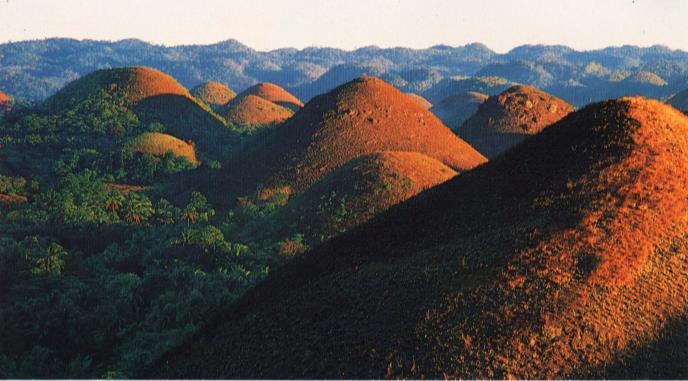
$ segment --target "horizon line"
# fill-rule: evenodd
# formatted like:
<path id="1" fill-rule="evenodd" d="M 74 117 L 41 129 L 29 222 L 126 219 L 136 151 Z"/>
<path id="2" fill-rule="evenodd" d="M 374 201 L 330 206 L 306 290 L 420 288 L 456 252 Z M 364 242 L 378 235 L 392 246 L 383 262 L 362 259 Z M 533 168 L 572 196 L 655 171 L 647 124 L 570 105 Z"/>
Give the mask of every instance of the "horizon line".
<path id="1" fill-rule="evenodd" d="M 464 48 L 473 45 L 481 45 L 492 52 L 501 55 L 507 54 L 518 48 L 527 47 L 562 47 L 578 52 L 590 52 L 599 51 L 616 48 L 633 47 L 641 49 L 660 48 L 665 48 L 672 52 L 679 52 L 688 53 L 688 50 L 684 50 L 680 48 L 674 48 L 665 44 L 657 43 L 650 45 L 639 45 L 627 43 L 620 45 L 610 45 L 588 49 L 582 49 L 563 44 L 527 43 L 516 45 L 505 51 L 498 51 L 490 47 L 485 43 L 477 41 L 470 42 L 463 45 L 452 45 L 445 43 L 438 43 L 424 47 L 413 47 L 396 45 L 394 46 L 381 46 L 374 44 L 351 48 L 346 48 L 323 45 L 308 45 L 300 48 L 292 46 L 287 46 L 263 50 L 257 49 L 244 43 L 236 38 L 229 38 L 213 42 L 206 43 L 202 42 L 192 43 L 169 44 L 151 41 L 138 37 L 132 37 L 117 39 L 102 39 L 56 36 L 17 40 L 0 40 L 0 45 L 16 44 L 21 43 L 46 41 L 51 40 L 71 40 L 81 42 L 88 41 L 110 43 L 116 43 L 128 41 L 138 41 L 153 46 L 159 46 L 167 48 L 172 48 L 194 46 L 209 46 L 218 45 L 228 42 L 234 42 L 254 51 L 261 53 L 268 53 L 280 50 L 292 50 L 303 51 L 309 49 L 334 49 L 346 52 L 353 52 L 364 49 L 390 50 L 395 49 L 426 50 L 441 47 L 447 47 L 453 49 Z"/>

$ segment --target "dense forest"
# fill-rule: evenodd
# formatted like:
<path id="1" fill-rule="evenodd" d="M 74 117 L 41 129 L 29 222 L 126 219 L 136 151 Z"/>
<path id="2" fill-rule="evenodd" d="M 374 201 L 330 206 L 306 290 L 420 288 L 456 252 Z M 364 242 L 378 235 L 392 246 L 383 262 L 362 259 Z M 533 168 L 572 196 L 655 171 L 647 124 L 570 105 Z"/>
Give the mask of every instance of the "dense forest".
<path id="1" fill-rule="evenodd" d="M 159 355 L 193 333 L 221 307 L 230 304 L 286 258 L 306 249 L 301 236 L 256 240 L 241 235 L 247 226 L 266 223 L 267 216 L 280 205 L 279 197 L 255 202 L 248 198 L 239 206 L 219 211 L 201 193 L 193 192 L 182 201 L 165 199 L 155 187 L 186 171 L 220 166 L 216 161 L 196 162 L 171 150 L 158 154 L 136 150 L 137 136 L 166 132 L 166 126 L 158 121 L 145 122 L 115 85 L 59 110 L 44 106 L 27 108 L 17 107 L 3 118 L 0 128 L 0 232 L 0 378 L 66 377 L 109 378 L 133 377 L 134 371 L 156 359 Z M 231 125 L 225 126 L 229 134 L 251 138 Z M 238 147 L 230 145 L 224 148 L 230 151 Z"/>

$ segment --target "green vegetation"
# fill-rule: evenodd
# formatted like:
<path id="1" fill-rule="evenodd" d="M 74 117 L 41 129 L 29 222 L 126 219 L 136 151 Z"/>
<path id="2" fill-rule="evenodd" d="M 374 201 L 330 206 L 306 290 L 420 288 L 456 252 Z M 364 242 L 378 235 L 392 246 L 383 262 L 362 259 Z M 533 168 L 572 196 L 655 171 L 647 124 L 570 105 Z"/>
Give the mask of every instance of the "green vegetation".
<path id="1" fill-rule="evenodd" d="M 266 238 L 254 243 L 243 231 L 245 227 L 268 222 L 271 214 L 283 201 L 241 204 L 233 210 L 217 211 L 201 193 L 193 192 L 187 201 L 168 201 L 156 187 L 163 182 L 172 181 L 182 172 L 198 169 L 192 145 L 162 133 L 172 133 L 166 120 L 132 109 L 115 86 L 101 90 L 69 108 L 53 111 L 36 107 L 13 111 L 0 124 L 0 142 L 3 157 L 0 166 L 0 194 L 22 196 L 23 203 L 0 204 L 0 322 L 0 378 L 128 378 L 205 325 L 220 308 L 233 302 L 286 258 L 306 250 L 301 236 Z M 194 114 L 182 121 L 194 132 L 207 119 L 197 107 Z M 218 150 L 230 151 L 235 147 L 217 142 Z M 208 168 L 221 168 L 219 160 L 208 160 Z M 165 136 L 165 142 L 148 138 Z M 169 145 L 182 151 L 165 148 Z"/>

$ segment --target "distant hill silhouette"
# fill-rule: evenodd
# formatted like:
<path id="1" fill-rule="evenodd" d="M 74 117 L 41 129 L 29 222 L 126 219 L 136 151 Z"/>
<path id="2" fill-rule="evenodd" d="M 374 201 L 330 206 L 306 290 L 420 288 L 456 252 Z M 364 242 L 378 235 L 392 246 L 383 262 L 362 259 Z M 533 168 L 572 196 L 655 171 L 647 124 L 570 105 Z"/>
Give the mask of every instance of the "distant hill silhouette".
<path id="1" fill-rule="evenodd" d="M 668 103 L 680 110 L 688 113 L 688 90 L 685 90 L 671 96 L 668 100 Z"/>

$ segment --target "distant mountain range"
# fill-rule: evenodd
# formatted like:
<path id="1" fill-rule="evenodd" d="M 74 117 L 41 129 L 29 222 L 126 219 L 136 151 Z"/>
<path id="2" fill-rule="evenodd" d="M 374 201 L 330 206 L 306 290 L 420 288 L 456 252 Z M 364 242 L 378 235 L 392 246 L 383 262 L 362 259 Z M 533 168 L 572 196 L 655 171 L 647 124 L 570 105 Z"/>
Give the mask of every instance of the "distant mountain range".
<path id="1" fill-rule="evenodd" d="M 351 51 L 332 48 L 311 47 L 303 49 L 285 48 L 265 52 L 254 50 L 233 39 L 210 45 L 161 46 L 133 39 L 115 42 L 55 38 L 0 44 L 0 89 L 20 100 L 39 101 L 54 93 L 68 82 L 97 69 L 137 65 L 151 66 L 169 73 L 190 89 L 206 81 L 220 81 L 239 91 L 259 82 L 275 82 L 305 101 L 363 74 L 379 76 L 402 90 L 425 95 L 429 99 L 453 95 L 447 93 L 437 94 L 436 86 L 451 88 L 448 84 L 469 77 L 499 77 L 507 82 L 534 85 L 579 106 L 597 100 L 623 95 L 641 95 L 663 98 L 688 87 L 688 52 L 657 45 L 645 48 L 634 46 L 611 47 L 593 51 L 578 51 L 565 46 L 527 45 L 517 47 L 504 54 L 500 54 L 479 43 L 456 47 L 438 45 L 425 49 L 365 47 Z M 496 87 L 495 92 L 501 91 L 504 87 Z"/>

